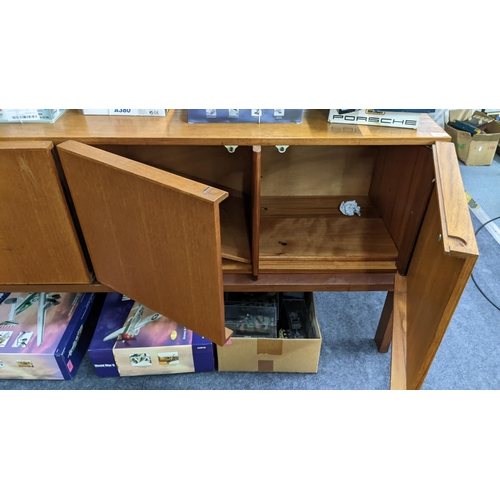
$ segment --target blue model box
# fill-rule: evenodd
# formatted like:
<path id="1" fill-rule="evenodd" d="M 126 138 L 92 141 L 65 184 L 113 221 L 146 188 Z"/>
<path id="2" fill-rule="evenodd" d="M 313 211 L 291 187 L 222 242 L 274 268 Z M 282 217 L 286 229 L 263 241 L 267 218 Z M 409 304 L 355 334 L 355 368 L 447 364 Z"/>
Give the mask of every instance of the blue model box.
<path id="1" fill-rule="evenodd" d="M 0 293 L 0 379 L 72 379 L 76 374 L 90 342 L 91 332 L 85 326 L 94 298 L 94 293 Z"/>
<path id="2" fill-rule="evenodd" d="M 188 123 L 298 123 L 302 123 L 303 109 L 187 109 Z"/>
<path id="3" fill-rule="evenodd" d="M 173 321 L 118 293 L 108 293 L 105 301 L 88 352 L 98 376 L 109 377 L 165 374 L 211 371 L 215 370 L 214 350 L 212 342 Z"/>

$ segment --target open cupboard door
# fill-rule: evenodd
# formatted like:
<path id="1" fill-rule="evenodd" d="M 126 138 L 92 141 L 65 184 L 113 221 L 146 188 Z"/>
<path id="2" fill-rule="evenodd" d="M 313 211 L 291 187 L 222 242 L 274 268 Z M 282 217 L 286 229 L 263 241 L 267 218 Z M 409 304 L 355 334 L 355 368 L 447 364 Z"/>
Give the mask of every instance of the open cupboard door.
<path id="1" fill-rule="evenodd" d="M 438 142 L 433 147 L 435 174 L 435 183 L 406 277 L 402 278 L 398 275 L 395 282 L 392 333 L 393 338 L 391 372 L 391 389 L 419 389 L 422 385 L 479 255 L 454 145 L 450 143 Z"/>
<path id="2" fill-rule="evenodd" d="M 67 141 L 57 146 L 61 161 L 97 278 L 100 282 L 162 314 L 220 345 L 225 343 L 231 332 L 225 328 L 219 203 L 229 196 L 226 192 L 75 141 Z"/>

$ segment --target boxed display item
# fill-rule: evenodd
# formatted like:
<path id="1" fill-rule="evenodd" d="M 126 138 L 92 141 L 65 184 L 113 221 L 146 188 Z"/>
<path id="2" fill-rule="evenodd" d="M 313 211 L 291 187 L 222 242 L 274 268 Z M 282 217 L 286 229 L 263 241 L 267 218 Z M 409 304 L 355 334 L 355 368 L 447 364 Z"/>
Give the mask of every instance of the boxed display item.
<path id="1" fill-rule="evenodd" d="M 302 123 L 303 109 L 187 109 L 188 123 L 298 123 Z"/>
<path id="2" fill-rule="evenodd" d="M 83 109 L 83 115 L 96 115 L 115 116 L 119 115 L 136 116 L 166 116 L 168 109 Z"/>
<path id="3" fill-rule="evenodd" d="M 434 109 L 399 109 L 395 110 L 383 109 L 330 109 L 328 118 L 328 122 L 333 123 L 364 125 L 391 127 L 413 129 L 418 129 L 420 118 L 422 113 L 431 113 L 435 111 Z"/>
<path id="4" fill-rule="evenodd" d="M 225 294 L 225 326 L 233 331 L 233 337 L 250 337 L 277 338 L 278 299 L 278 293 L 246 293 L 230 292 Z"/>
<path id="5" fill-rule="evenodd" d="M 212 342 L 173 321 L 118 293 L 109 293 L 106 297 L 88 352 L 98 376 L 109 377 L 166 374 L 211 371 L 215 370 L 214 351 Z"/>
<path id="6" fill-rule="evenodd" d="M 471 109 L 464 110 L 450 110 L 449 115 L 449 120 L 445 126 L 445 131 L 451 136 L 452 141 L 455 145 L 458 158 L 468 166 L 488 166 L 492 164 L 500 138 L 500 123 L 482 112 L 476 111 L 473 113 Z M 466 126 L 471 124 L 471 128 Z"/>
<path id="7" fill-rule="evenodd" d="M 253 337 L 237 337 L 233 335 L 224 346 L 217 346 L 218 371 L 243 372 L 286 372 L 317 373 L 322 339 L 315 311 L 313 293 L 304 293 L 299 296 L 295 295 L 292 299 L 303 300 L 307 311 L 300 319 L 304 324 L 300 324 L 300 330 L 307 333 L 307 337 L 295 337 L 295 331 L 288 331 L 282 328 L 279 329 L 277 338 Z M 292 326 L 297 326 L 297 322 L 292 320 Z M 279 323 L 282 319 L 280 316 Z"/>
<path id="8" fill-rule="evenodd" d="M 90 341 L 92 332 L 85 327 L 94 299 L 94 293 L 1 293 L 0 298 L 0 379 L 72 379 L 76 374 Z"/>
<path id="9" fill-rule="evenodd" d="M 0 109 L 0 122 L 11 123 L 16 122 L 21 123 L 25 122 L 54 123 L 67 109 Z"/>

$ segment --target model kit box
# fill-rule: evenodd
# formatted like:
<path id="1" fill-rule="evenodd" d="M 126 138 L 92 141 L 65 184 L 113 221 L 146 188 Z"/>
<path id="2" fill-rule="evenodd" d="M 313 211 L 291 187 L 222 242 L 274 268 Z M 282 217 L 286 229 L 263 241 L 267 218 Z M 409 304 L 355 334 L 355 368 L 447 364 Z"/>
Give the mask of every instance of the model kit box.
<path id="1" fill-rule="evenodd" d="M 473 112 L 469 109 L 465 110 L 450 110 L 449 115 L 449 120 L 445 126 L 445 131 L 451 136 L 452 141 L 455 145 L 458 158 L 468 166 L 488 166 L 492 164 L 500 138 L 500 123 L 487 115 L 478 111 Z M 458 121 L 470 120 L 473 116 L 488 121 L 483 132 L 474 134 L 463 130 L 458 130 L 449 124 L 453 120 L 460 120 Z"/>
<path id="2" fill-rule="evenodd" d="M 11 123 L 35 122 L 42 123 L 54 123 L 67 109 L 0 109 L 0 122 Z"/>
<path id="3" fill-rule="evenodd" d="M 298 123 L 302 123 L 303 109 L 187 109 L 188 123 Z"/>
<path id="4" fill-rule="evenodd" d="M 277 338 L 267 338 L 231 337 L 223 347 L 217 345 L 218 371 L 259 372 L 286 372 L 317 373 L 322 339 L 317 320 L 312 292 L 303 294 L 307 310 L 307 315 L 305 329 L 309 332 L 307 337 L 296 338 L 280 329 Z"/>
<path id="5" fill-rule="evenodd" d="M 88 352 L 98 376 L 111 377 L 167 374 L 211 371 L 215 370 L 214 351 L 212 342 L 175 322 L 118 293 L 108 293 L 105 301 Z"/>
<path id="6" fill-rule="evenodd" d="M 91 333 L 84 328 L 95 296 L 91 293 L 2 293 L 0 297 L 0 379 L 73 379 L 82 360 L 90 341 Z"/>
<path id="7" fill-rule="evenodd" d="M 418 109 L 408 110 L 400 109 L 396 110 L 380 109 L 330 109 L 328 120 L 329 123 L 351 124 L 358 125 L 366 125 L 390 127 L 413 129 L 417 129 L 419 125 L 420 119 L 422 113 L 431 113 L 435 111 L 434 109 Z"/>
<path id="8" fill-rule="evenodd" d="M 168 109 L 82 109 L 84 115 L 93 115 L 116 116 L 124 116 L 122 115 L 131 116 L 161 116 L 163 117 L 167 115 Z"/>

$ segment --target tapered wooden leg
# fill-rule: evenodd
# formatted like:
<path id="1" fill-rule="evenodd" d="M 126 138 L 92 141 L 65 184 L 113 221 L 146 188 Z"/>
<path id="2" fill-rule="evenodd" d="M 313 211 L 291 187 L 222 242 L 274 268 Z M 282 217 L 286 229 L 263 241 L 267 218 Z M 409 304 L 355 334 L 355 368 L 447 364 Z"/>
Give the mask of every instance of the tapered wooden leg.
<path id="1" fill-rule="evenodd" d="M 383 353 L 387 353 L 392 340 L 393 328 L 393 321 L 394 293 L 392 292 L 388 292 L 375 337 L 375 341 L 377 345 L 379 352 Z"/>
<path id="2" fill-rule="evenodd" d="M 407 278 L 397 274 L 395 281 L 393 320 L 393 334 L 391 356 L 391 367 L 390 386 L 391 390 L 403 390 L 407 389 L 407 374 L 406 370 L 407 360 L 407 350 L 406 346 L 407 342 Z"/>

